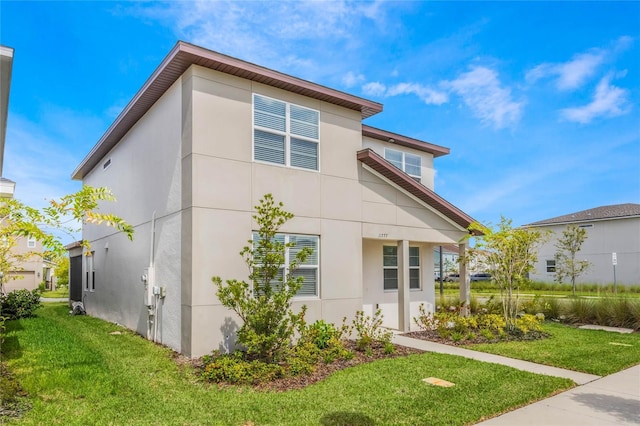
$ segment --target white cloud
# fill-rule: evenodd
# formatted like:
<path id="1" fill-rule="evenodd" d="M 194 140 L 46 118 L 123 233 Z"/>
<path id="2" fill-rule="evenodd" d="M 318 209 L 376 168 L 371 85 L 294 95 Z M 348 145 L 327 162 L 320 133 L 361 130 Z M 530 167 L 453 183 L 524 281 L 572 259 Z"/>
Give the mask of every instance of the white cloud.
<path id="1" fill-rule="evenodd" d="M 363 93 L 367 96 L 378 97 L 384 96 L 386 93 L 386 89 L 387 89 L 385 85 L 379 82 L 370 82 L 363 85 L 362 89 Z"/>
<path id="2" fill-rule="evenodd" d="M 561 110 L 561 116 L 567 120 L 586 124 L 598 117 L 612 117 L 622 115 L 628 113 L 630 109 L 627 101 L 628 91 L 610 84 L 613 77 L 614 76 L 610 74 L 601 79 L 596 88 L 592 101 L 588 104 L 582 107 L 568 108 Z"/>
<path id="3" fill-rule="evenodd" d="M 627 49 L 633 41 L 632 37 L 624 36 L 619 38 L 615 41 L 610 49 L 602 49 L 598 48 L 590 49 L 588 52 L 575 54 L 572 59 L 566 62 L 552 63 L 543 63 L 533 68 L 526 73 L 525 77 L 527 82 L 532 83 L 544 78 L 555 78 L 555 84 L 558 89 L 564 91 L 577 89 L 581 87 L 591 78 L 596 75 L 598 69 L 616 53 Z"/>
<path id="4" fill-rule="evenodd" d="M 605 58 L 604 52 L 600 51 L 599 52 L 579 54 L 574 56 L 572 60 L 564 63 L 542 63 L 526 73 L 526 79 L 528 83 L 533 83 L 540 79 L 547 77 L 557 77 L 556 85 L 559 90 L 574 90 L 580 87 L 591 77 L 595 74 L 598 68 L 603 62 Z"/>
<path id="5" fill-rule="evenodd" d="M 161 3 L 143 3 L 128 7 L 129 13 L 145 18 L 159 21 L 171 28 L 178 38 L 246 60 L 289 72 L 310 73 L 319 68 L 317 62 L 320 54 L 338 50 L 345 50 L 345 46 L 360 45 L 364 42 L 359 36 L 364 25 L 383 28 L 386 16 L 386 3 L 377 1 L 372 3 L 343 1 L 249 2 L 196 0 Z"/>
<path id="6" fill-rule="evenodd" d="M 405 94 L 414 94 L 427 104 L 441 105 L 442 104 L 448 102 L 449 98 L 446 92 L 436 90 L 432 88 L 416 83 L 400 83 L 390 87 L 387 91 L 387 96 L 395 96 Z"/>
<path id="7" fill-rule="evenodd" d="M 348 73 L 343 76 L 342 81 L 343 85 L 348 88 L 350 88 L 364 81 L 365 79 L 364 75 L 360 74 L 355 74 L 354 72 L 350 71 Z"/>
<path id="8" fill-rule="evenodd" d="M 447 92 L 436 90 L 430 87 L 417 83 L 399 83 L 389 87 L 379 82 L 370 82 L 363 85 L 362 90 L 364 94 L 368 96 L 383 97 L 397 96 L 401 95 L 412 94 L 418 96 L 421 100 L 427 104 L 441 105 L 442 104 L 448 102 L 449 98 Z"/>
<path id="9" fill-rule="evenodd" d="M 448 87 L 453 92 L 459 95 L 476 116 L 486 123 L 492 123 L 497 128 L 503 128 L 516 123 L 520 120 L 524 103 L 513 101 L 510 89 L 502 87 L 495 71 L 481 66 L 475 66 L 468 72 L 462 74 L 454 80 L 442 83 L 444 87 Z"/>

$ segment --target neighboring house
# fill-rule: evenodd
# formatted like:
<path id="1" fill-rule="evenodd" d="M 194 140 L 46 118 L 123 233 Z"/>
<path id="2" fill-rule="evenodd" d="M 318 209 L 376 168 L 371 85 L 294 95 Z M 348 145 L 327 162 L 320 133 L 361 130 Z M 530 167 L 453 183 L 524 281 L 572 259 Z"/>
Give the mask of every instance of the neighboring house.
<path id="1" fill-rule="evenodd" d="M 6 293 L 19 289 L 36 290 L 42 282 L 51 284 L 51 276 L 53 268 L 50 263 L 43 259 L 42 255 L 43 249 L 42 243 L 33 238 L 17 238 L 14 246 L 11 250 L 12 255 L 19 256 L 26 256 L 26 258 L 19 261 L 15 262 L 14 266 L 5 279 L 4 289 Z"/>
<path id="2" fill-rule="evenodd" d="M 450 149 L 361 124 L 362 120 L 382 111 L 383 105 L 179 41 L 74 172 L 72 177 L 88 185 L 110 187 L 118 199 L 112 211 L 136 227 L 134 242 L 108 228 L 86 225 L 82 236 L 92 244 L 92 256 L 77 257 L 81 249 L 73 247 L 75 263 L 82 265 L 82 298 L 88 313 L 124 325 L 192 357 L 231 347 L 240 324 L 234 313 L 220 304 L 211 277 L 247 279 L 248 271 L 239 253 L 257 228 L 253 208 L 267 192 L 296 216 L 282 228 L 282 238 L 314 249 L 314 253 L 299 272 L 305 281 L 293 307 L 308 306 L 308 322 L 320 319 L 336 323 L 360 310 L 382 309 L 387 326 L 407 331 L 420 303 L 434 309 L 433 251 L 436 246 L 455 243 L 465 236 L 472 218 L 433 192 L 434 158 L 448 154 Z M 151 282 L 155 291 L 145 293 L 145 282 Z M 148 270 L 152 256 L 155 264 Z"/>
<path id="3" fill-rule="evenodd" d="M 640 285 L 640 204 L 622 204 L 599 207 L 532 223 L 524 226 L 534 227 L 553 232 L 551 239 L 540 248 L 538 255 L 538 262 L 535 266 L 535 272 L 530 275 L 531 280 L 551 282 L 555 279 L 555 254 L 557 250 L 555 246 L 558 239 L 569 224 L 575 224 L 587 231 L 587 238 L 577 255 L 577 259 L 590 261 L 591 265 L 587 271 L 578 277 L 576 282 L 606 284 L 614 282 L 614 270 L 612 258 L 615 253 L 617 263 L 615 267 L 616 279 L 617 284 Z"/>
<path id="4" fill-rule="evenodd" d="M 445 245 L 434 247 L 434 266 L 435 276 L 439 277 L 441 272 L 440 269 L 440 256 L 442 256 L 442 275 L 444 279 L 449 274 L 453 274 L 458 273 L 459 267 L 459 248 L 457 244 L 445 244 Z"/>

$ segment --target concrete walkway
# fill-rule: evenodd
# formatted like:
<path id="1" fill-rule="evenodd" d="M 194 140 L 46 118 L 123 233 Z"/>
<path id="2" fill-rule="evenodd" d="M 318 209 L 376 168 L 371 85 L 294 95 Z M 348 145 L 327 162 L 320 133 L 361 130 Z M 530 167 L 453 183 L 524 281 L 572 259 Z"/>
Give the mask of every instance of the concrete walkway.
<path id="1" fill-rule="evenodd" d="M 485 426 L 532 426 L 536 425 L 555 426 L 603 426 L 626 425 L 640 425 L 640 364 L 617 373 L 602 378 L 551 397 L 478 424 Z"/>
<path id="2" fill-rule="evenodd" d="M 571 379 L 576 383 L 580 385 L 591 382 L 600 378 L 600 376 L 552 367 L 492 354 L 485 353 L 439 343 L 406 337 L 401 335 L 393 335 L 393 342 L 399 345 L 410 347 L 426 351 L 454 355 L 460 356 L 486 362 L 505 365 L 521 370 L 541 374 Z"/>
<path id="3" fill-rule="evenodd" d="M 41 296 L 40 301 L 43 303 L 62 302 L 68 302 L 69 300 L 69 298 L 42 298 Z"/>
<path id="4" fill-rule="evenodd" d="M 460 356 L 481 361 L 505 365 L 518 369 L 535 373 L 571 379 L 580 386 L 559 394 L 478 424 L 485 426 L 532 426 L 536 425 L 553 426 L 591 426 L 640 425 L 640 364 L 609 376 L 604 377 L 547 366 L 500 356 L 398 335 L 393 335 L 393 343 L 426 351 Z"/>

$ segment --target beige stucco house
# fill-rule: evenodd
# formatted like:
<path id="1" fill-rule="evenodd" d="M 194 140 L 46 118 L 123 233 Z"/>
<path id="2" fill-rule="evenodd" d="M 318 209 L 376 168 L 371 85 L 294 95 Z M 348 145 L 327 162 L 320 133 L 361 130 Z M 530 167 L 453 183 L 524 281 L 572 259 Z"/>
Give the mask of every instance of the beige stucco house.
<path id="1" fill-rule="evenodd" d="M 239 324 L 232 312 L 219 303 L 210 277 L 247 278 L 248 272 L 239 252 L 257 229 L 252 217 L 253 207 L 268 192 L 296 216 L 282 228 L 282 238 L 312 247 L 316 252 L 298 272 L 306 279 L 294 306 L 307 305 L 307 320 L 323 319 L 337 323 L 361 310 L 369 312 L 381 308 L 388 327 L 408 330 L 420 303 L 434 308 L 433 250 L 435 246 L 459 242 L 473 219 L 434 192 L 434 159 L 449 153 L 449 149 L 365 125 L 361 121 L 383 110 L 380 104 L 179 41 L 72 175 L 87 185 L 111 187 L 118 200 L 113 211 L 135 226 L 134 242 L 106 227 L 84 226 L 83 237 L 91 242 L 93 254 L 76 263 L 82 264 L 82 298 L 89 313 L 130 327 L 189 356 L 200 356 L 212 350 L 232 346 Z"/>
<path id="2" fill-rule="evenodd" d="M 575 224 L 586 230 L 587 238 L 576 256 L 580 260 L 586 260 L 591 264 L 588 270 L 575 281 L 581 283 L 610 284 L 614 282 L 614 256 L 615 258 L 615 280 L 617 284 L 634 285 L 640 285 L 640 204 L 627 203 L 623 204 L 603 206 L 535 222 L 524 226 L 539 228 L 550 232 L 551 238 L 538 251 L 538 262 L 535 266 L 535 272 L 531 274 L 531 280 L 538 281 L 553 282 L 555 278 L 555 257 L 557 240 L 569 224 Z"/>

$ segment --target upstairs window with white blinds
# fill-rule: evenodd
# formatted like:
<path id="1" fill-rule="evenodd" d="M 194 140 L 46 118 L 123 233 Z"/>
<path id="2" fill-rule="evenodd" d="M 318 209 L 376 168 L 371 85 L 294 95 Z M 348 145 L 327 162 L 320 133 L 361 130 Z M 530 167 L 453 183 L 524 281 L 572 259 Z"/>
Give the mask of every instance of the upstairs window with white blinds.
<path id="1" fill-rule="evenodd" d="M 293 272 L 293 277 L 303 277 L 303 284 L 296 294 L 296 297 L 316 297 L 320 294 L 318 293 L 319 273 L 319 236 L 310 235 L 276 234 L 275 239 L 282 244 L 286 245 L 292 243 L 296 244 L 285 249 L 284 267 L 280 269 L 276 278 L 272 284 L 275 288 L 282 283 L 285 276 L 289 273 L 288 266 L 300 250 L 307 247 L 312 249 L 312 254 L 308 256 L 304 263 L 300 264 L 297 269 Z M 258 240 L 259 234 L 254 231 L 253 236 L 253 242 Z"/>
<path id="2" fill-rule="evenodd" d="M 254 93 L 254 114 L 253 118 L 254 130 L 254 160 L 299 168 L 314 170 L 319 170 L 318 152 L 319 136 L 319 112 L 315 110 L 260 95 Z"/>
<path id="3" fill-rule="evenodd" d="M 414 179 L 419 182 L 421 181 L 421 157 L 413 154 L 401 151 L 385 148 L 385 159 L 401 170 L 406 173 Z"/>

